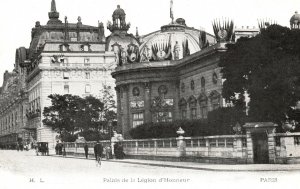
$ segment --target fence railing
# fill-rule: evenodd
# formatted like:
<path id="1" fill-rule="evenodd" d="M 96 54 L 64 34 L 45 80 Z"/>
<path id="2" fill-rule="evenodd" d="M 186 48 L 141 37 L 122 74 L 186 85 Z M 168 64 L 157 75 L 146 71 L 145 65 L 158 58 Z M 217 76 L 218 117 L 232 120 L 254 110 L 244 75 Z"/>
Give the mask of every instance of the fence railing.
<path id="1" fill-rule="evenodd" d="M 247 154 L 246 145 L 246 135 L 224 135 L 222 136 L 191 137 L 175 138 L 147 139 L 123 140 L 122 143 L 124 151 L 127 156 L 132 156 L 171 157 L 178 157 L 178 154 L 188 157 L 198 157 L 231 158 L 246 158 Z M 84 154 L 84 143 L 65 143 L 66 152 L 68 155 L 83 156 Z M 88 142 L 89 150 L 89 154 L 93 156 L 93 148 L 96 142 Z M 104 147 L 110 145 L 110 141 L 100 141 Z"/>

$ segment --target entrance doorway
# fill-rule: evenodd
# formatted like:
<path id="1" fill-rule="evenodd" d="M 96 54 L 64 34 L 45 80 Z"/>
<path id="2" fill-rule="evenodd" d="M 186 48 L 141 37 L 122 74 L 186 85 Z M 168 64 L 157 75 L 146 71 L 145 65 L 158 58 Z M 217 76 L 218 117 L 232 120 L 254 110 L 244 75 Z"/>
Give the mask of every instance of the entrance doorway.
<path id="1" fill-rule="evenodd" d="M 254 163 L 261 164 L 265 164 L 269 163 L 269 159 L 268 142 L 268 138 L 266 133 L 264 132 L 260 133 L 252 133 L 253 148 L 254 162 Z"/>

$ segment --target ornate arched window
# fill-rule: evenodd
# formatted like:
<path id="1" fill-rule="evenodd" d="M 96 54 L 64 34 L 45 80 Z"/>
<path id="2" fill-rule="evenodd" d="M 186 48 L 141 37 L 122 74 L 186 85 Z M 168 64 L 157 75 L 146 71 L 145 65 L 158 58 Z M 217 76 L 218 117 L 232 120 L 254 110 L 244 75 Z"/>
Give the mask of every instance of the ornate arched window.
<path id="1" fill-rule="evenodd" d="M 200 107 L 200 115 L 202 119 L 207 118 L 208 110 L 208 99 L 205 93 L 201 93 L 198 98 L 198 100 Z"/>
<path id="2" fill-rule="evenodd" d="M 195 89 L 195 85 L 194 80 L 191 80 L 190 86 L 192 91 L 193 90 Z"/>
<path id="3" fill-rule="evenodd" d="M 181 115 L 181 119 L 186 119 L 187 117 L 187 101 L 183 98 L 181 98 L 178 105 L 179 105 L 179 107 Z"/>
<path id="4" fill-rule="evenodd" d="M 197 117 L 197 100 L 193 95 L 191 96 L 190 96 L 188 100 L 190 111 L 190 118 L 192 119 L 196 119 Z"/>
<path id="5" fill-rule="evenodd" d="M 211 104 L 212 110 L 215 110 L 219 108 L 220 106 L 220 101 L 221 97 L 220 93 L 215 90 L 211 92 L 209 96 L 210 100 L 211 100 Z"/>
<path id="6" fill-rule="evenodd" d="M 185 84 L 183 83 L 181 83 L 181 92 L 184 93 L 185 91 Z"/>
<path id="7" fill-rule="evenodd" d="M 201 77 L 201 88 L 204 89 L 205 87 L 205 78 L 203 77 Z"/>

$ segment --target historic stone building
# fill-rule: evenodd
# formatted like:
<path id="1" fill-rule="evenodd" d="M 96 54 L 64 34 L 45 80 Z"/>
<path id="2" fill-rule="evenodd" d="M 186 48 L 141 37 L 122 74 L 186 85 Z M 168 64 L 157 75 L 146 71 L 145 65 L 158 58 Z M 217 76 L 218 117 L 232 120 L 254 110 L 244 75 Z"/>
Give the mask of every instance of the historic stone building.
<path id="1" fill-rule="evenodd" d="M 259 29 L 246 27 L 238 28 L 234 28 L 234 23 L 229 20 L 214 20 L 213 25 L 214 35 L 193 28 L 188 26 L 183 18 L 179 18 L 174 21 L 171 7 L 171 16 L 172 20 L 170 24 L 162 26 L 160 30 L 143 36 L 136 35 L 139 45 L 134 52 L 132 49 L 136 46 L 132 43 L 126 47 L 117 42 L 116 45 L 118 53 L 118 65 L 112 75 L 116 79 L 116 83 L 118 111 L 118 124 L 125 138 L 129 137 L 129 130 L 141 124 L 149 122 L 165 122 L 174 121 L 180 119 L 202 119 L 207 117 L 208 112 L 226 105 L 221 95 L 222 91 L 222 76 L 218 65 L 221 54 L 226 50 L 225 43 L 231 43 L 242 37 L 253 37 L 259 33 Z"/>
<path id="2" fill-rule="evenodd" d="M 69 94 L 78 95 L 84 97 L 90 95 L 99 97 L 104 84 L 114 88 L 115 82 L 111 76 L 111 72 L 115 66 L 115 57 L 114 52 L 106 50 L 106 39 L 104 33 L 104 27 L 102 23 L 98 23 L 98 27 L 84 25 L 78 16 L 78 23 L 69 23 L 66 16 L 63 23 L 59 18 L 59 13 L 56 9 L 56 5 L 54 0 L 51 1 L 51 12 L 48 13 L 49 19 L 46 25 L 42 25 L 37 21 L 32 31 L 32 40 L 28 49 L 21 47 L 16 54 L 16 65 L 19 70 L 15 70 L 13 74 L 6 73 L 5 80 L 2 91 L 8 90 L 10 86 L 6 87 L 7 82 L 9 86 L 14 81 L 21 83 L 26 97 L 23 99 L 18 97 L 19 101 L 13 101 L 13 104 L 9 104 L 10 112 L 5 108 L 1 114 L 1 128 L 4 128 L 4 133 L 1 133 L 1 139 L 4 143 L 11 142 L 4 138 L 9 133 L 16 133 L 15 127 L 21 128 L 26 131 L 30 131 L 32 138 L 38 141 L 45 141 L 50 143 L 50 147 L 53 147 L 57 134 L 42 123 L 42 110 L 46 107 L 51 105 L 51 100 L 47 97 L 51 94 Z M 24 78 L 22 81 L 17 79 L 21 73 Z M 24 139 L 24 137 L 18 136 Z"/>
<path id="3" fill-rule="evenodd" d="M 183 18 L 179 18 L 167 25 L 162 26 L 160 31 L 155 32 L 142 36 L 136 36 L 139 43 L 139 47 L 137 51 L 130 50 L 133 44 L 129 44 L 127 48 L 118 43 L 114 46 L 122 46 L 119 50 L 119 63 L 116 69 L 112 74 L 116 81 L 118 112 L 118 124 L 121 128 L 124 136 L 129 137 L 128 131 L 138 125 L 148 122 L 167 122 L 179 119 L 193 119 L 206 118 L 208 112 L 217 108 L 225 105 L 221 96 L 222 85 L 222 81 L 218 64 L 221 54 L 225 49 L 225 43 L 233 41 L 233 22 L 227 21 L 225 25 L 221 27 L 215 23 L 214 30 L 217 37 L 203 31 L 192 28 L 187 26 Z"/>

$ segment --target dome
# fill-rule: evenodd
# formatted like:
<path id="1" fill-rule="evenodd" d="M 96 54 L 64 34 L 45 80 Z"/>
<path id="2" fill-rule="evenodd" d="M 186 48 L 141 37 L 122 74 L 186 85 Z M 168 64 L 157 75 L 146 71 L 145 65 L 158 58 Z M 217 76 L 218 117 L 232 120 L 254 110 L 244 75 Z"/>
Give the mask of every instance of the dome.
<path id="1" fill-rule="evenodd" d="M 124 17 L 126 15 L 124 10 L 121 8 L 120 9 L 120 5 L 117 5 L 117 9 L 113 12 L 113 17 Z"/>
<path id="2" fill-rule="evenodd" d="M 290 22 L 291 26 L 294 25 L 300 25 L 300 14 L 298 14 L 297 10 L 294 15 L 291 17 Z"/>
<path id="3" fill-rule="evenodd" d="M 197 52 L 201 50 L 199 42 L 200 31 L 193 28 L 187 27 L 183 24 L 185 19 L 180 19 L 175 22 L 180 22 L 167 25 L 161 27 L 161 30 L 142 37 L 142 43 L 140 47 L 140 53 L 143 57 L 146 53 L 149 60 L 150 61 L 173 60 L 177 60 L 182 58 L 186 56 Z M 215 39 L 212 35 L 206 34 L 208 40 L 210 44 L 215 43 Z"/>

